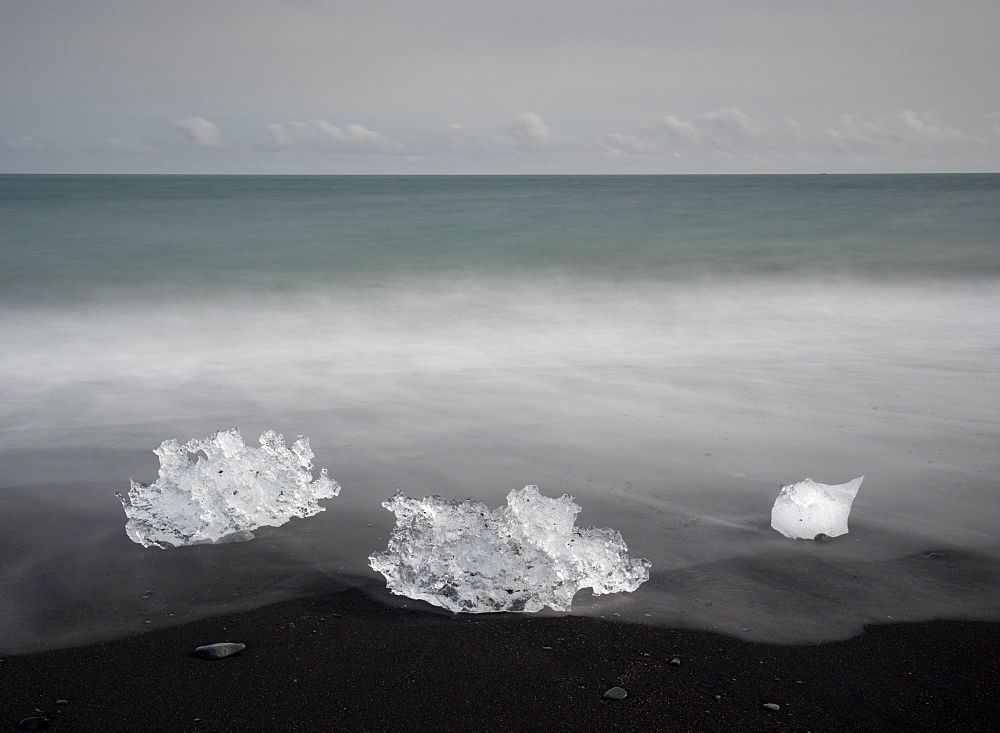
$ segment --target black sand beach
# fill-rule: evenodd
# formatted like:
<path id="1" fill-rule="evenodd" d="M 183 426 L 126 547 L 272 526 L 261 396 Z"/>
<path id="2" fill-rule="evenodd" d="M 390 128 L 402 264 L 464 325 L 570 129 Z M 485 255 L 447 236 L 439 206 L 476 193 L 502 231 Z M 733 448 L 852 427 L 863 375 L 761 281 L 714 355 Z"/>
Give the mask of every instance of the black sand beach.
<path id="1" fill-rule="evenodd" d="M 45 716 L 51 730 L 231 731 L 242 730 L 770 730 L 825 731 L 848 730 L 989 731 L 1000 721 L 1000 623 L 949 621 L 874 626 L 851 640 L 808 646 L 774 646 L 737 640 L 722 635 L 567 616 L 454 616 L 381 604 L 357 588 L 202 620 L 111 642 L 4 659 L 0 664 L 0 707 L 3 729 L 16 729 L 23 718 Z M 245 642 L 245 652 L 222 660 L 204 661 L 191 655 L 196 646 L 221 641 Z M 604 692 L 619 685 L 629 694 L 621 701 L 603 699 Z"/>

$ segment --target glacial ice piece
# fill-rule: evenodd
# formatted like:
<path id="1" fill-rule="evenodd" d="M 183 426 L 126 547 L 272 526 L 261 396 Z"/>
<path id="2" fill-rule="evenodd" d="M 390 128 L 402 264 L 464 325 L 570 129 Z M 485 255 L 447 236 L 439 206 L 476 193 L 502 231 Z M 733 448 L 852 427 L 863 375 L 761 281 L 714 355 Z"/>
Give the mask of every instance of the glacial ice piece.
<path id="1" fill-rule="evenodd" d="M 848 519 L 853 501 L 865 476 L 861 477 L 840 485 L 828 485 L 815 482 L 809 478 L 795 484 L 787 485 L 782 488 L 773 506 L 771 516 L 771 527 L 787 537 L 797 539 L 814 539 L 821 535 L 836 537 L 848 533 Z"/>
<path id="2" fill-rule="evenodd" d="M 573 597 L 582 587 L 591 587 L 595 595 L 635 590 L 649 578 L 649 561 L 630 557 L 619 531 L 606 528 L 580 528 L 573 526 L 580 508 L 569 495 L 554 499 L 540 495 L 535 485 L 509 492 L 506 505 L 494 510 L 479 502 L 449 500 L 434 496 L 419 500 L 399 492 L 382 506 L 396 514 L 396 524 L 386 550 L 369 556 L 370 567 L 386 576 L 388 589 L 393 593 L 428 602 L 456 612 L 538 611 L 546 606 L 558 611 L 570 611 Z"/>
<path id="3" fill-rule="evenodd" d="M 322 469 L 319 479 L 313 480 L 311 460 L 314 456 L 307 439 L 300 435 L 289 450 L 285 445 L 283 436 L 268 429 L 259 438 L 260 448 L 245 446 L 239 430 L 219 431 L 205 439 L 194 439 L 182 445 L 175 439 L 165 441 L 154 452 L 161 458 L 158 479 L 149 486 L 132 480 L 127 498 L 118 493 L 127 516 L 126 533 L 135 543 L 162 548 L 231 539 L 253 538 L 249 531 L 261 526 L 280 526 L 293 517 L 308 517 L 324 510 L 317 500 L 338 496 L 341 487 Z"/>

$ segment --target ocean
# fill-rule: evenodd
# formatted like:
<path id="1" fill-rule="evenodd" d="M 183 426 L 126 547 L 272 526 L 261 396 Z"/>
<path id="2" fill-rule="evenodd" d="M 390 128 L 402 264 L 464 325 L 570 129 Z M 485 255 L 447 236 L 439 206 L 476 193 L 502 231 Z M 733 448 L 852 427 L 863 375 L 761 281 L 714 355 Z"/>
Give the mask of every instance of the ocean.
<path id="1" fill-rule="evenodd" d="M 582 508 L 577 524 L 619 529 L 633 554 L 651 561 L 651 579 L 634 593 L 596 597 L 580 592 L 572 612 L 791 644 L 845 638 L 871 623 L 949 618 L 1000 620 L 1000 175 L 675 176 L 0 176 L 0 629 L 0 654 L 86 643 L 350 585 L 393 603 L 366 557 L 385 547 L 394 517 L 380 505 L 396 491 L 502 504 L 509 490 L 533 483 L 547 496 L 572 495 Z M 264 429 L 309 437 L 316 459 L 344 488 L 320 515 L 261 530 L 251 543 L 158 550 L 131 543 L 116 492 L 157 477 L 155 449 L 164 439 L 190 440 L 233 426 L 252 444 Z M 835 485 L 865 475 L 845 536 L 826 542 L 790 541 L 770 528 L 770 510 L 781 486 L 808 478 Z"/>

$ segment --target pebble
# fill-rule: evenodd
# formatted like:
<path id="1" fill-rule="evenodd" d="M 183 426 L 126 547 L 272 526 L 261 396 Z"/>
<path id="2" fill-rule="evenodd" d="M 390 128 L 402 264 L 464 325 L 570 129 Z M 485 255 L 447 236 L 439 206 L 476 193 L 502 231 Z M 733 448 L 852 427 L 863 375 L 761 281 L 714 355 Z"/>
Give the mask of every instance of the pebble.
<path id="1" fill-rule="evenodd" d="M 681 659 L 679 657 L 675 657 L 670 660 L 669 664 L 677 666 L 681 665 L 682 663 Z"/>
<path id="2" fill-rule="evenodd" d="M 244 643 L 223 642 L 201 646 L 197 648 L 193 651 L 194 656 L 204 659 L 221 659 L 242 652 L 246 647 Z"/>
<path id="3" fill-rule="evenodd" d="M 772 711 L 780 711 L 780 705 L 773 703 L 765 703 L 761 706 L 765 709 Z"/>
<path id="4" fill-rule="evenodd" d="M 59 699 L 55 701 L 56 706 L 57 705 L 67 705 L 69 704 L 69 700 L 65 699 Z"/>
<path id="5" fill-rule="evenodd" d="M 34 716 L 23 719 L 19 722 L 19 726 L 23 729 L 30 730 L 39 730 L 47 727 L 50 722 L 48 718 L 40 716 Z"/>
<path id="6" fill-rule="evenodd" d="M 603 696 L 605 699 L 618 700 L 624 699 L 627 695 L 627 691 L 622 688 L 617 686 L 612 688 L 605 692 Z"/>
<path id="7" fill-rule="evenodd" d="M 249 530 L 239 530 L 215 540 L 215 544 L 224 544 L 245 542 L 255 539 L 255 535 Z"/>

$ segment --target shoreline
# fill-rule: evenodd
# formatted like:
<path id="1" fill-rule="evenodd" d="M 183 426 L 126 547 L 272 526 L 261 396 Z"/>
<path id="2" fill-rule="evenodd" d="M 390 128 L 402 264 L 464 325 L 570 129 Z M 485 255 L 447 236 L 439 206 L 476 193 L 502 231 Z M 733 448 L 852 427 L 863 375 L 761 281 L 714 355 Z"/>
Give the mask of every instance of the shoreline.
<path id="1" fill-rule="evenodd" d="M 937 621 L 869 626 L 854 639 L 811 645 L 781 646 L 740 640 L 711 632 L 682 630 L 576 616 L 450 615 L 381 603 L 355 587 L 332 593 L 290 600 L 248 611 L 221 615 L 109 642 L 4 658 L 0 665 L 0 707 L 5 725 L 15 729 L 21 719 L 45 714 L 52 729 L 175 731 L 277 730 L 642 729 L 673 730 L 990 730 L 1000 716 L 1000 698 L 993 693 L 1000 678 L 1000 622 Z M 205 661 L 191 656 L 195 647 L 221 641 L 244 642 L 247 650 L 224 660 Z M 629 693 L 623 701 L 604 700 L 602 693 L 618 685 Z M 763 708 L 765 702 L 781 706 L 776 711 Z"/>

